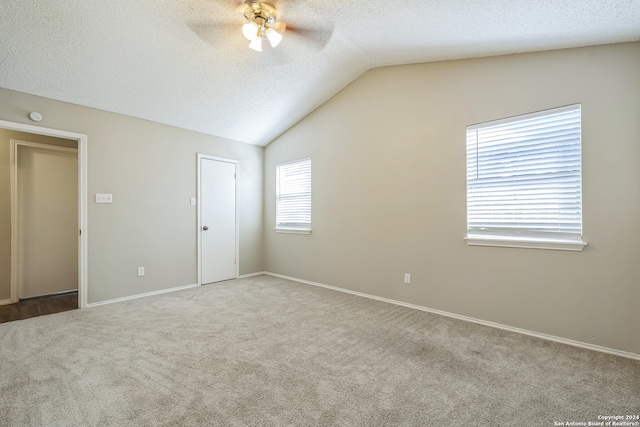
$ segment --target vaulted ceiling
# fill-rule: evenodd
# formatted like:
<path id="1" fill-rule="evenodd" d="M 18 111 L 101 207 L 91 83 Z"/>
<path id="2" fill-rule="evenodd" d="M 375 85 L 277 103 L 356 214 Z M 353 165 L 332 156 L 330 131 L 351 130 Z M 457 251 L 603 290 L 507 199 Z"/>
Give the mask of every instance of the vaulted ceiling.
<path id="1" fill-rule="evenodd" d="M 245 20 L 238 8 L 242 0 L 0 0 L 0 87 L 146 119 L 256 145 L 266 145 L 366 71 L 381 66 L 476 57 L 640 40 L 640 1 L 634 0 L 287 0 L 272 1 L 282 19 L 295 31 L 286 31 L 282 43 L 276 49 L 259 53 L 249 49 L 240 29 Z"/>

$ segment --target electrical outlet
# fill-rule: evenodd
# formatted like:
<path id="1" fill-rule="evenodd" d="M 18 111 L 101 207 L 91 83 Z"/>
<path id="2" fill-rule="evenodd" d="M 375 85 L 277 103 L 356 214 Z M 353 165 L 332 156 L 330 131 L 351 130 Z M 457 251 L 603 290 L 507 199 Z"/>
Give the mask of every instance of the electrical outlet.
<path id="1" fill-rule="evenodd" d="M 145 268 L 143 267 L 138 267 L 138 277 L 141 277 L 145 275 Z"/>
<path id="2" fill-rule="evenodd" d="M 411 280 L 411 274 L 409 273 L 405 273 L 404 276 L 404 283 L 406 284 L 410 284 Z"/>

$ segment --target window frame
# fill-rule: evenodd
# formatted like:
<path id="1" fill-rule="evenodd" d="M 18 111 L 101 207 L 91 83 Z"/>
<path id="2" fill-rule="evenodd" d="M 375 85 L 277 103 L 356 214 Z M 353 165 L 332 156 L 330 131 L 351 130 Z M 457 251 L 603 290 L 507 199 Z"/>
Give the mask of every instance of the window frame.
<path id="1" fill-rule="evenodd" d="M 312 230 L 311 226 L 312 204 L 312 189 L 311 160 L 310 156 L 293 160 L 277 163 L 275 169 L 275 204 L 275 221 L 276 223 L 274 231 L 278 233 L 301 234 L 311 234 Z M 309 206 L 308 211 L 309 222 L 307 227 L 285 226 L 280 226 L 278 220 L 279 215 L 278 213 L 280 193 L 279 183 L 281 178 L 280 175 L 280 167 L 302 163 L 304 162 L 308 162 L 308 166 L 309 174 L 308 179 L 309 191 L 308 202 Z M 286 223 L 289 224 L 296 224 L 294 223 Z"/>
<path id="2" fill-rule="evenodd" d="M 583 218 L 582 207 L 583 183 L 582 176 L 583 172 L 582 157 L 582 111 L 581 104 L 573 104 L 567 106 L 549 109 L 471 125 L 466 127 L 466 147 L 465 151 L 466 157 L 465 167 L 466 179 L 466 235 L 464 239 L 469 246 L 490 246 L 524 248 L 547 249 L 573 251 L 582 251 L 587 244 L 582 237 Z M 580 111 L 579 121 L 580 127 L 579 145 L 580 149 L 579 156 L 580 168 L 579 172 L 580 204 L 580 238 L 573 238 L 560 235 L 556 237 L 545 236 L 538 232 L 527 233 L 526 227 L 513 234 L 492 234 L 490 230 L 486 233 L 474 233 L 470 224 L 469 195 L 470 191 L 469 174 L 469 159 L 474 156 L 469 151 L 474 145 L 469 144 L 469 133 L 475 131 L 513 123 L 514 125 L 528 120 L 550 116 L 557 114 L 576 110 Z M 478 146 L 478 139 L 475 143 L 476 151 Z"/>

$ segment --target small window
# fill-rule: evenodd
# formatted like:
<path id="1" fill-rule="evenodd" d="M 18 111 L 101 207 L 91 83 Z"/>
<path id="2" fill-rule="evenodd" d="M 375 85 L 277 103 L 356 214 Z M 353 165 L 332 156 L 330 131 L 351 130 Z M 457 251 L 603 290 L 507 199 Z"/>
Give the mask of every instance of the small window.
<path id="1" fill-rule="evenodd" d="M 467 244 L 474 245 L 506 246 L 574 250 L 582 250 L 585 244 L 582 240 L 581 134 L 581 105 L 573 105 L 467 127 Z"/>
<path id="2" fill-rule="evenodd" d="M 298 233 L 303 233 L 307 234 L 311 232 L 311 159 L 307 158 L 299 160 L 283 163 L 276 165 L 276 231 Z"/>

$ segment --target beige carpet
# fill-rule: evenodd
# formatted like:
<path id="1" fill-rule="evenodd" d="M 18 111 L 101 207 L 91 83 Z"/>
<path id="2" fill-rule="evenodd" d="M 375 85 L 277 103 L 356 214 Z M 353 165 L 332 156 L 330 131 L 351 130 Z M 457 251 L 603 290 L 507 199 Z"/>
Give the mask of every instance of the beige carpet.
<path id="1" fill-rule="evenodd" d="M 266 276 L 257 276 L 163 295 L 0 325 L 0 424 L 4 426 L 183 426 L 198 425 L 242 426 L 249 425 L 292 426 L 334 425 L 339 426 L 553 426 L 555 422 L 597 421 L 599 415 L 640 414 L 640 362 L 576 348 L 341 293 Z"/>

